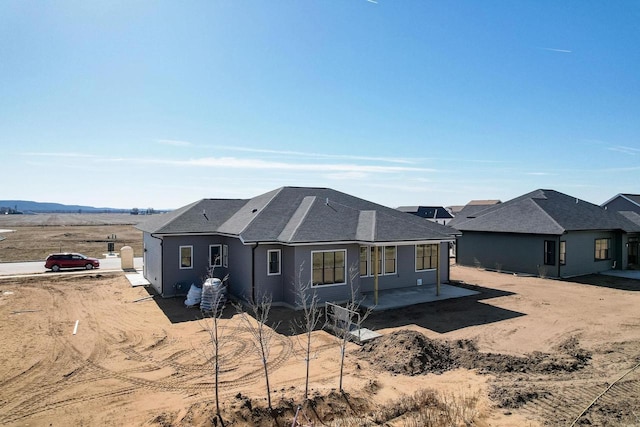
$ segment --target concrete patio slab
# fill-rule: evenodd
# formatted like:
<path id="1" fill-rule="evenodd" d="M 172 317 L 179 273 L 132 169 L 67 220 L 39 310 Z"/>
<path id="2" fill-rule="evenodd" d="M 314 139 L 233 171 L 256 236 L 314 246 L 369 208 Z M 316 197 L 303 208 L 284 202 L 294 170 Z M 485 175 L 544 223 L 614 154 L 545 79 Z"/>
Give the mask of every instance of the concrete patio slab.
<path id="1" fill-rule="evenodd" d="M 446 284 L 441 284 L 439 295 L 436 295 L 436 285 L 415 286 L 411 287 L 379 291 L 378 296 L 378 305 L 374 304 L 374 298 L 373 293 L 366 293 L 361 306 L 366 308 L 370 308 L 374 311 L 381 311 L 399 308 L 424 303 L 469 296 L 479 294 L 479 292 Z"/>
<path id="2" fill-rule="evenodd" d="M 598 274 L 618 277 L 633 279 L 640 280 L 640 270 L 610 270 L 603 272 L 602 272 Z"/>

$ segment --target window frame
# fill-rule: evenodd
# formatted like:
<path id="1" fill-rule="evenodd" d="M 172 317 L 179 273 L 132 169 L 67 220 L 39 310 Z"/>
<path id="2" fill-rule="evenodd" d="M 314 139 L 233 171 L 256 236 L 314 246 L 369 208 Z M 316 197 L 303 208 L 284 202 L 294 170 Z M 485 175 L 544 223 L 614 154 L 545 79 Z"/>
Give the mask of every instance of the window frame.
<path id="1" fill-rule="evenodd" d="M 267 276 L 276 276 L 281 275 L 281 249 L 268 249 L 267 252 Z M 274 254 L 273 253 L 277 254 L 277 272 L 272 272 L 271 269 L 272 264 L 271 261 L 271 254 Z"/>
<path id="2" fill-rule="evenodd" d="M 379 246 L 371 245 L 369 248 L 369 261 L 368 265 L 369 269 L 369 277 L 375 275 L 374 266 L 375 258 L 374 254 L 374 250 L 379 250 L 380 252 L 378 256 L 378 276 L 393 275 L 397 275 L 398 265 L 398 256 L 397 245 L 383 245 Z M 387 272 L 386 268 L 387 266 L 387 248 L 394 248 L 394 272 Z"/>
<path id="3" fill-rule="evenodd" d="M 371 270 L 371 246 L 361 245 L 359 255 L 359 267 L 360 277 L 369 277 L 372 275 Z M 362 265 L 363 261 L 365 264 L 365 270 L 366 270 L 365 274 L 362 274 Z M 365 254 L 365 260 L 362 259 L 363 249 Z"/>
<path id="4" fill-rule="evenodd" d="M 179 269 L 183 270 L 184 269 L 193 269 L 193 245 L 180 245 L 179 247 L 179 251 L 178 255 L 179 259 Z M 187 248 L 190 250 L 189 261 L 190 259 L 190 264 L 189 266 L 185 266 L 183 265 L 183 261 L 182 250 Z"/>
<path id="5" fill-rule="evenodd" d="M 439 243 L 425 243 L 419 244 L 414 245 L 414 266 L 415 272 L 420 272 L 437 270 L 439 264 L 438 249 Z M 428 259 L 433 260 L 434 257 L 436 266 L 427 268 L 418 269 L 418 247 L 435 247 L 435 255 L 433 252 L 433 248 L 431 254 Z M 423 268 L 424 266 L 424 261 L 425 257 L 424 252 L 422 257 L 423 261 Z"/>
<path id="6" fill-rule="evenodd" d="M 397 252 L 397 246 L 393 245 L 395 246 L 383 246 L 383 257 L 384 261 L 383 265 L 384 271 L 383 275 L 393 275 L 397 274 L 397 257 L 398 259 Z M 391 249 L 392 248 L 393 250 L 393 271 L 389 272 L 387 270 L 387 260 L 388 262 L 387 253 L 387 249 Z"/>
<path id="7" fill-rule="evenodd" d="M 209 247 L 209 268 L 222 267 L 223 265 L 223 259 L 222 261 L 223 256 L 222 252 L 223 248 L 223 244 L 210 244 Z M 212 248 L 214 248 L 215 247 L 219 248 L 218 249 L 218 259 L 214 262 L 216 263 L 212 263 L 213 259 L 212 258 Z"/>
<path id="8" fill-rule="evenodd" d="M 346 268 L 348 264 L 347 259 L 347 249 L 337 249 L 333 250 L 321 250 L 311 251 L 311 288 L 318 288 L 338 286 L 342 286 L 346 285 L 347 281 L 347 272 Z M 325 258 L 324 254 L 329 253 L 339 253 L 339 252 L 343 253 L 343 261 L 342 272 L 343 280 L 342 282 L 322 283 L 316 283 L 314 279 L 316 271 L 314 261 L 314 257 L 316 254 L 323 253 L 323 264 L 322 268 L 323 278 L 324 280 L 324 271 L 327 270 L 325 263 Z M 334 278 L 335 276 L 336 269 L 335 262 L 334 260 L 333 273 Z M 335 261 L 335 255 L 334 258 Z"/>
<path id="9" fill-rule="evenodd" d="M 544 240 L 544 250 L 543 257 L 544 265 L 555 266 L 556 264 L 556 249 L 555 245 L 556 241 L 554 240 Z"/>
<path id="10" fill-rule="evenodd" d="M 606 261 L 611 260 L 611 238 L 595 238 L 594 241 L 594 261 L 598 262 L 599 261 Z M 606 248 L 598 248 L 598 244 L 606 241 Z M 600 257 L 603 255 L 602 253 L 604 250 L 604 257 Z"/>
<path id="11" fill-rule="evenodd" d="M 228 245 L 224 244 L 222 248 L 222 265 L 224 268 L 228 268 Z"/>
<path id="12" fill-rule="evenodd" d="M 568 243 L 564 240 L 560 240 L 559 255 L 559 263 L 562 267 L 562 265 L 566 265 L 566 243 Z"/>

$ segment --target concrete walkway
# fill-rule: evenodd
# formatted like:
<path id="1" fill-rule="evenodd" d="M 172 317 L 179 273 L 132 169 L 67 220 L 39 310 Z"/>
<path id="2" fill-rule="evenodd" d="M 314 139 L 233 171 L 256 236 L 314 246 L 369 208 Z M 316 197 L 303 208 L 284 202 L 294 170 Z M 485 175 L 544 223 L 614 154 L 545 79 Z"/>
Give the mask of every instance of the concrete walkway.
<path id="1" fill-rule="evenodd" d="M 374 311 L 381 311 L 405 307 L 418 304 L 468 296 L 479 294 L 479 292 L 463 288 L 445 284 L 441 284 L 440 289 L 440 294 L 436 296 L 436 285 L 431 285 L 417 286 L 395 289 L 379 291 L 378 296 L 378 305 L 374 304 L 374 298 L 373 293 L 365 292 L 365 298 L 361 304 L 361 307 L 370 308 Z"/>
<path id="2" fill-rule="evenodd" d="M 640 280 L 640 270 L 610 270 L 603 272 L 598 274 L 618 277 Z"/>

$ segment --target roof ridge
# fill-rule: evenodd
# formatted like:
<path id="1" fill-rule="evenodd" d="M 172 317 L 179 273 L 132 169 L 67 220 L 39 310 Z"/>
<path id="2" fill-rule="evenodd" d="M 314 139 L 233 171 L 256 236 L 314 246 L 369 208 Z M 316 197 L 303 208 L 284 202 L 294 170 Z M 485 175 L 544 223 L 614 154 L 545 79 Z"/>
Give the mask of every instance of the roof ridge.
<path id="1" fill-rule="evenodd" d="M 377 219 L 377 210 L 360 210 L 358 220 L 356 231 L 356 240 L 361 241 L 368 241 L 375 242 Z"/>
<path id="2" fill-rule="evenodd" d="M 283 189 L 281 188 L 272 191 L 273 193 L 265 203 L 258 204 L 257 200 L 267 195 L 272 192 L 264 193 L 247 200 L 245 204 L 234 212 L 225 222 L 218 227 L 218 232 L 231 232 L 240 236 L 241 236 L 263 211 L 265 207 L 269 205 L 279 193 Z M 240 227 L 241 225 L 241 229 L 236 229 L 233 225 L 237 220 Z M 249 208 L 252 211 L 248 212 Z"/>
<path id="3" fill-rule="evenodd" d="M 317 196 L 305 196 L 300 203 L 291 217 L 278 236 L 277 240 L 283 242 L 287 242 L 291 240 L 307 216 L 311 208 L 317 199 Z"/>
<path id="4" fill-rule="evenodd" d="M 564 232 L 566 232 L 567 231 L 565 227 L 563 226 L 553 217 L 543 208 L 538 204 L 536 200 L 541 200 L 539 199 L 530 198 L 530 199 L 544 215 L 545 215 L 557 226 Z M 548 200 L 548 198 L 544 198 L 546 199 L 541 199 L 544 200 Z"/>

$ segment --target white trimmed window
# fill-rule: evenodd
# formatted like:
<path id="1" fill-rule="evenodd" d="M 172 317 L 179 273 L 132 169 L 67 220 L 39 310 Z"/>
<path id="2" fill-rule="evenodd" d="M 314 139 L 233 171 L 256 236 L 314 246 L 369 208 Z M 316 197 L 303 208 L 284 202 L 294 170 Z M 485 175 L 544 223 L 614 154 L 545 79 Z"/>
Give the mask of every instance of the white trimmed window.
<path id="1" fill-rule="evenodd" d="M 396 272 L 397 248 L 394 246 L 384 246 L 384 274 L 395 274 Z"/>
<path id="2" fill-rule="evenodd" d="M 360 246 L 360 276 L 365 277 L 369 275 L 370 256 L 371 252 L 368 246 Z"/>
<path id="3" fill-rule="evenodd" d="M 370 275 L 374 275 L 375 271 L 373 270 L 375 261 L 376 254 L 375 252 L 377 249 L 378 269 L 378 274 L 385 275 L 396 273 L 397 259 L 397 246 L 379 246 L 381 247 L 372 246 L 370 252 L 372 270 L 370 271 Z"/>
<path id="4" fill-rule="evenodd" d="M 612 239 L 608 238 L 595 239 L 595 260 L 597 261 L 602 260 L 606 260 L 611 259 L 610 249 L 611 247 L 611 240 Z"/>
<path id="5" fill-rule="evenodd" d="M 423 271 L 427 270 L 436 269 L 438 264 L 437 254 L 438 250 L 437 244 L 420 244 L 415 246 L 416 257 L 415 262 L 416 267 L 416 271 Z"/>
<path id="6" fill-rule="evenodd" d="M 216 245 L 210 245 L 209 248 L 209 267 L 218 267 L 222 266 L 222 245 L 218 244 Z"/>
<path id="7" fill-rule="evenodd" d="M 267 273 L 269 276 L 276 275 L 281 275 L 281 249 L 273 249 L 267 251 Z"/>
<path id="8" fill-rule="evenodd" d="M 346 250 L 337 250 L 335 251 L 312 251 L 312 286 L 335 285 L 341 285 L 346 284 Z"/>
<path id="9" fill-rule="evenodd" d="M 180 269 L 193 269 L 193 264 L 192 260 L 193 256 L 193 246 L 189 245 L 190 246 L 179 246 L 179 261 Z"/>

